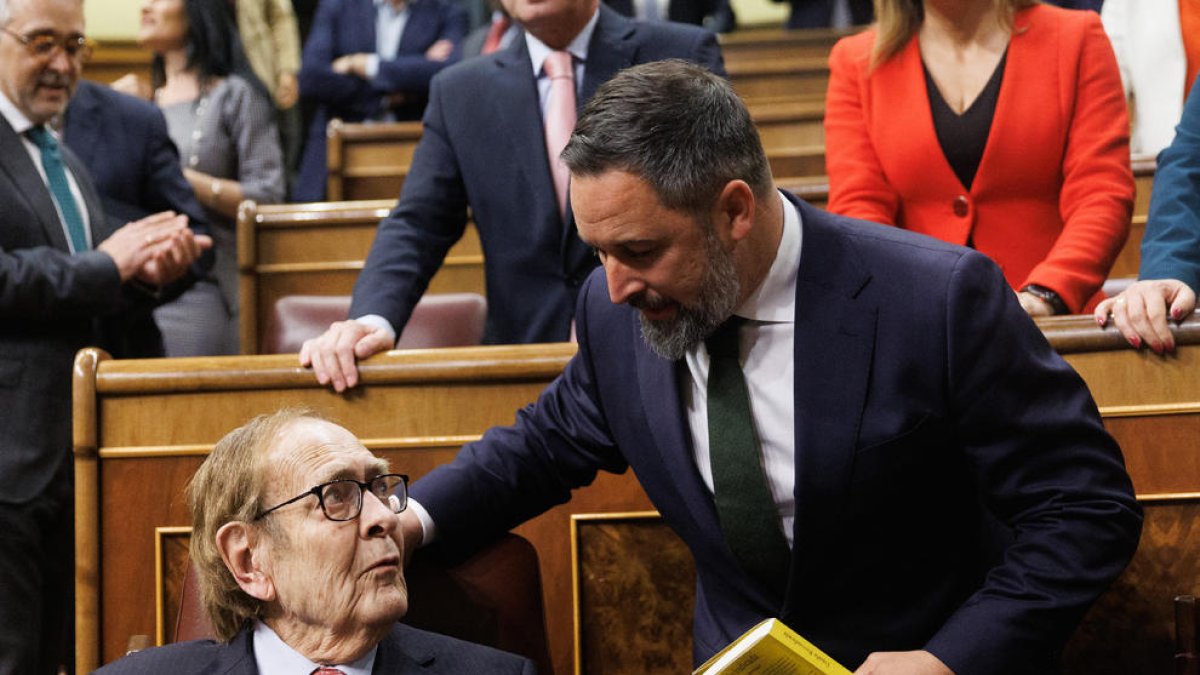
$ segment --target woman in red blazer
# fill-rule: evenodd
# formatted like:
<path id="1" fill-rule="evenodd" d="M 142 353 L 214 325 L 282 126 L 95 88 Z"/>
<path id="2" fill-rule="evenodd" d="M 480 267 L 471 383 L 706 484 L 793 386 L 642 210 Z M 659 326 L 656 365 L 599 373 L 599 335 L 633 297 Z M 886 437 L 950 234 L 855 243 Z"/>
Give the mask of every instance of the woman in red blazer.
<path id="1" fill-rule="evenodd" d="M 1116 59 L 1096 14 L 1035 4 L 1030 0 L 877 0 L 879 23 L 871 29 L 840 41 L 833 48 L 825 125 L 831 211 L 904 228 L 975 248 L 995 259 L 1029 315 L 1086 311 L 1103 297 L 1099 290 L 1127 236 L 1135 188 L 1129 162 L 1128 119 Z"/>

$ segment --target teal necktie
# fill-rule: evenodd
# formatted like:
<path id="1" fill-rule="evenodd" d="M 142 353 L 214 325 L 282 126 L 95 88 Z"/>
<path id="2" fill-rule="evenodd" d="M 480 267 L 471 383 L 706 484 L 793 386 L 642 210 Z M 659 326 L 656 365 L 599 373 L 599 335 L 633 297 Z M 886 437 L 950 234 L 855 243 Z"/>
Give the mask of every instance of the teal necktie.
<path id="1" fill-rule="evenodd" d="M 52 196 L 58 207 L 69 234 L 72 252 L 85 251 L 89 248 L 83 222 L 78 205 L 71 192 L 58 143 L 51 133 L 39 124 L 26 132 L 27 137 L 41 150 L 42 164 L 45 171 Z"/>
<path id="2" fill-rule="evenodd" d="M 781 529 L 777 508 L 769 490 L 761 464 L 761 452 L 753 423 L 747 386 L 739 362 L 738 331 L 745 319 L 734 316 L 721 325 L 706 341 L 710 359 L 707 398 L 710 454 L 714 484 L 715 502 L 722 531 L 726 541 L 745 570 L 781 595 L 785 591 L 790 563 L 790 552 Z"/>

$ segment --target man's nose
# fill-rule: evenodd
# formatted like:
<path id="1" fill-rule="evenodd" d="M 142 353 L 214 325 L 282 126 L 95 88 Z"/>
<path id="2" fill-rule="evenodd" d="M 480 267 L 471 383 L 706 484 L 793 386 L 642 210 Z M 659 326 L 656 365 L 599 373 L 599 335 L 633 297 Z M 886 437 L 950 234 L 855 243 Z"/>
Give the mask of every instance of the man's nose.
<path id="1" fill-rule="evenodd" d="M 71 73 L 76 72 L 79 68 L 79 64 L 75 57 L 70 56 L 65 49 L 60 45 L 54 49 L 49 60 L 48 67 L 56 72 L 63 73 Z"/>
<path id="2" fill-rule="evenodd" d="M 363 505 L 359 520 L 364 536 L 371 536 L 390 535 L 398 525 L 396 514 L 393 510 L 390 502 L 387 498 L 381 499 L 372 492 L 366 491 L 363 495 Z"/>
<path id="3" fill-rule="evenodd" d="M 645 285 L 634 271 L 613 256 L 609 256 L 604 265 L 611 301 L 616 304 L 626 304 L 631 297 L 645 289 Z"/>

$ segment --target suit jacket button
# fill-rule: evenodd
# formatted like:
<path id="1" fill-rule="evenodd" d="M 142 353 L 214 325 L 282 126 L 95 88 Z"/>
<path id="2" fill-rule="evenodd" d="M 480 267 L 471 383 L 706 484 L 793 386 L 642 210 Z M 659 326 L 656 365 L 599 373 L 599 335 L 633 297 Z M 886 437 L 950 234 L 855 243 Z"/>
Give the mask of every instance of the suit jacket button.
<path id="1" fill-rule="evenodd" d="M 952 205 L 954 215 L 961 217 L 967 216 L 969 212 L 969 203 L 967 197 L 964 195 L 959 195 L 954 198 Z"/>

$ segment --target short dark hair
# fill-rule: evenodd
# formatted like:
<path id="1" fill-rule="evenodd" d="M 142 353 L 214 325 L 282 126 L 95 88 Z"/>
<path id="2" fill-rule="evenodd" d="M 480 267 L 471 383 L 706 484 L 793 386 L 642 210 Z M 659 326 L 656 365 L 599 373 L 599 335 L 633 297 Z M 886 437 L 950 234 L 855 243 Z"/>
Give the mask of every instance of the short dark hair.
<path id="1" fill-rule="evenodd" d="M 743 179 L 761 200 L 774 185 L 759 136 L 746 108 L 727 81 L 698 65 L 683 60 L 665 60 L 628 68 L 601 86 L 585 107 L 561 158 L 575 176 L 595 176 L 613 169 L 628 172 L 650 183 L 665 207 L 699 215 L 706 213 L 729 180 Z"/>

